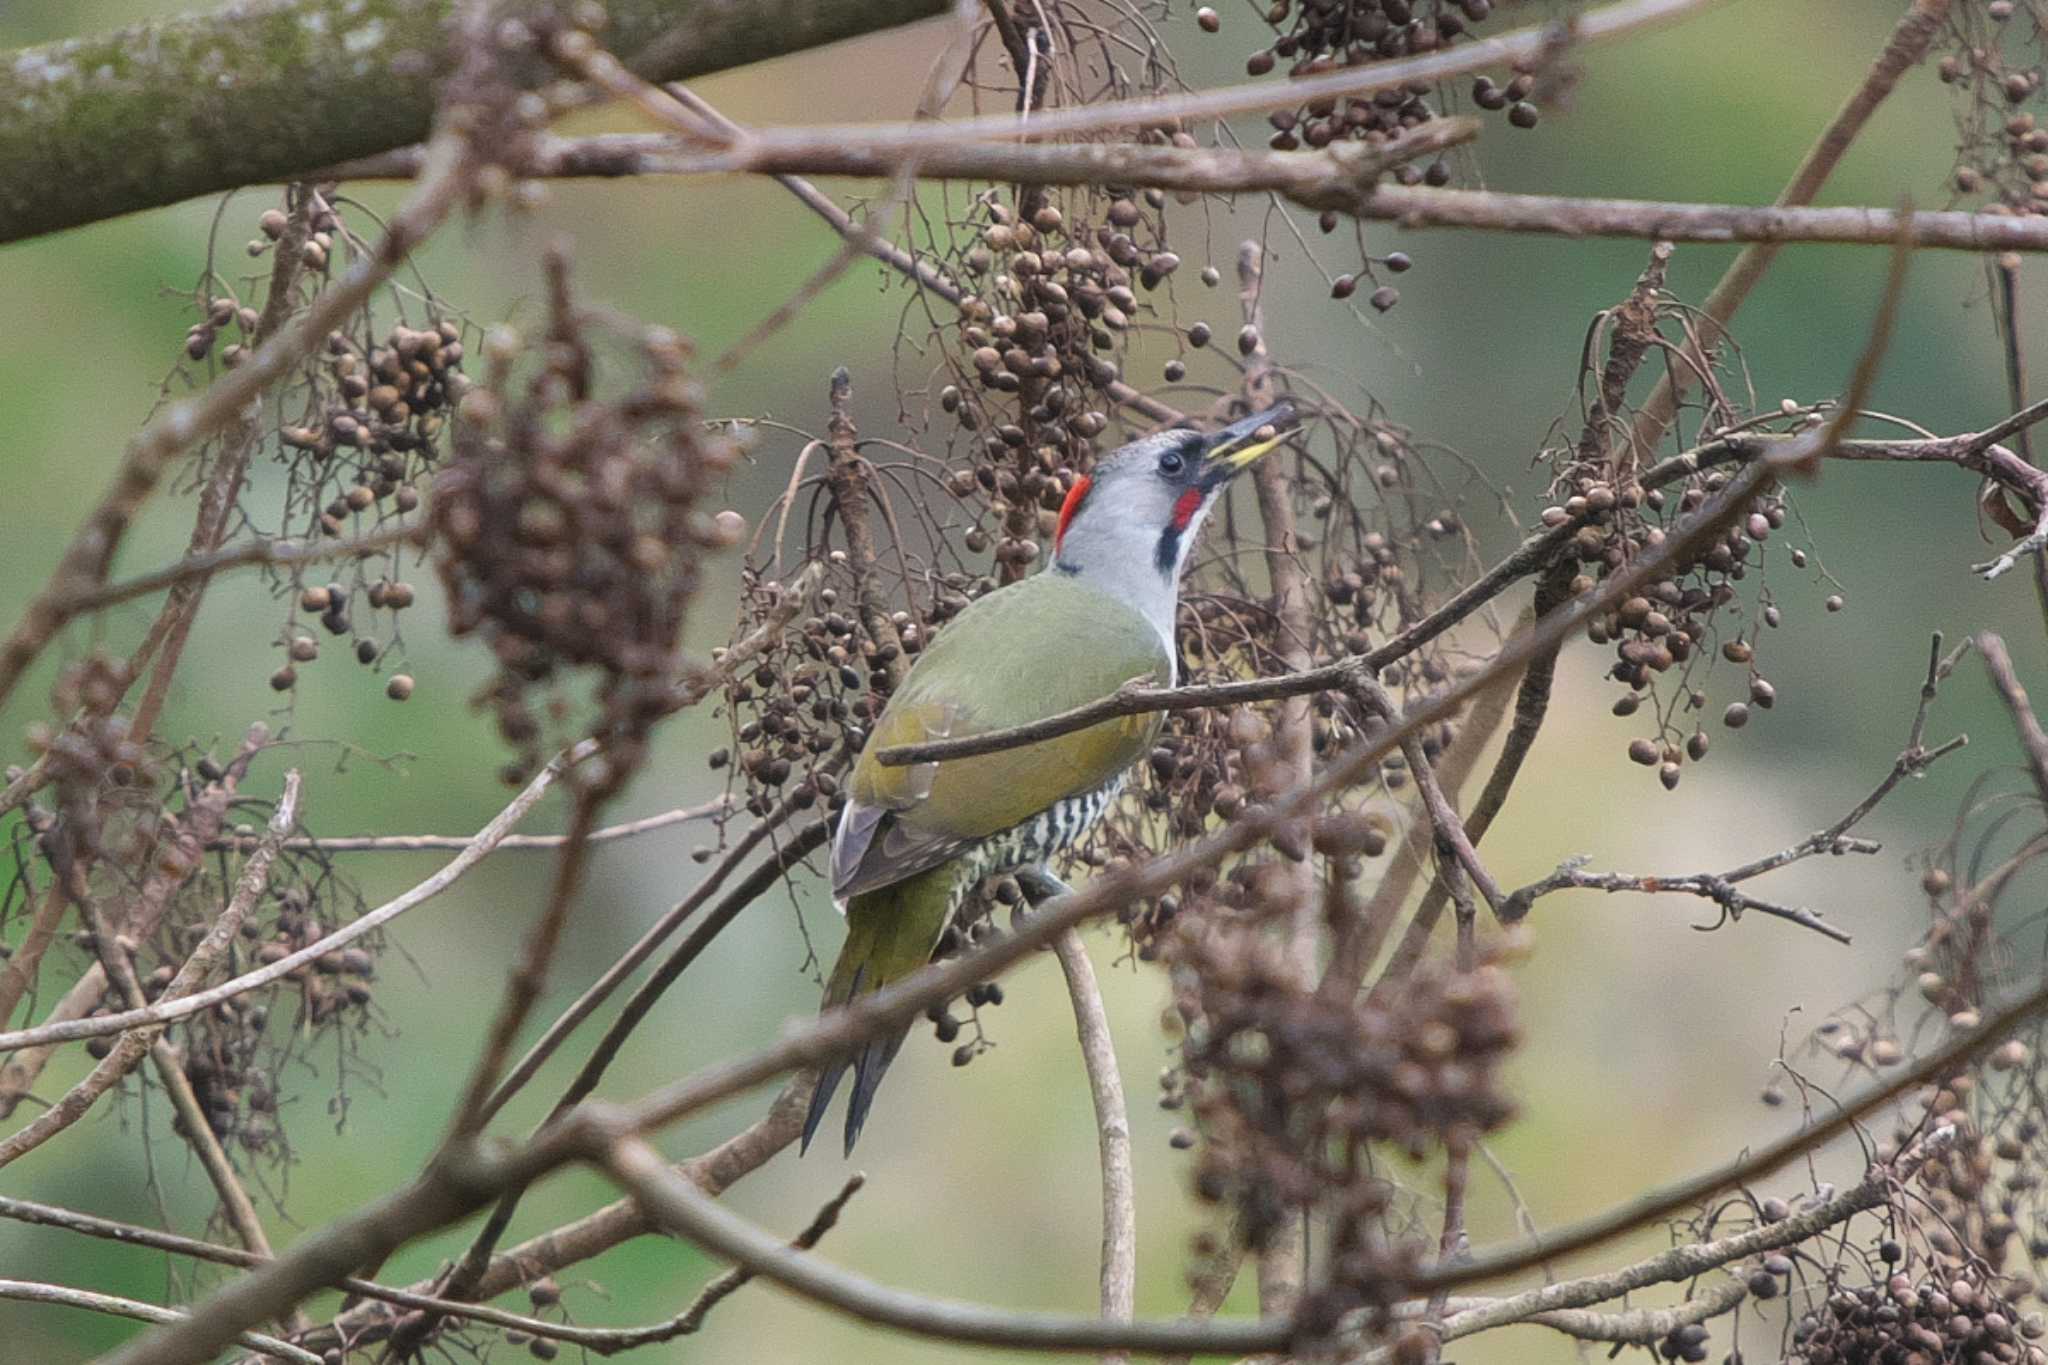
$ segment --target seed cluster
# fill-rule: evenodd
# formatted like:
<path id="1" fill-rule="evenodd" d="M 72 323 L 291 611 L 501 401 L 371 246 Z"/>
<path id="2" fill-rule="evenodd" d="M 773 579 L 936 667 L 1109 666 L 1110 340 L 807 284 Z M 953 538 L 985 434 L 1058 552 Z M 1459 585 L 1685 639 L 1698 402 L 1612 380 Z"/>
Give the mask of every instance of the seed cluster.
<path id="1" fill-rule="evenodd" d="M 1338 1232 L 1339 1256 L 1362 1249 L 1367 1239 L 1355 1224 L 1384 1210 L 1387 1195 L 1368 1154 L 1370 1144 L 1390 1144 L 1419 1159 L 1435 1143 L 1466 1142 L 1505 1123 L 1515 1107 L 1502 1090 L 1501 1066 L 1518 1038 L 1515 991 L 1509 973 L 1495 960 L 1464 973 L 1437 966 L 1419 971 L 1393 999 L 1330 999 L 1304 988 L 1297 969 L 1274 940 L 1208 910 L 1179 917 L 1167 954 L 1176 971 L 1176 1007 L 1188 1031 L 1182 1056 L 1188 1106 L 1206 1138 L 1196 1169 L 1196 1191 L 1205 1201 L 1233 1203 L 1250 1246 L 1262 1246 L 1285 1212 L 1323 1203 L 1357 1238 Z"/>
<path id="2" fill-rule="evenodd" d="M 1882 1283 L 1833 1290 L 1819 1307 L 1800 1316 L 1792 1328 L 1793 1349 L 1786 1357 L 1787 1365 L 1878 1365 L 1882 1363 L 1964 1361 L 1989 1365 L 2042 1365 L 2048 1354 L 2032 1343 L 2048 1332 L 2039 1315 L 2025 1317 L 1978 1272 L 1962 1268 L 1950 1277 L 1893 1272 Z M 1905 1254 L 1897 1242 L 1887 1241 L 1881 1247 L 1887 1264 L 1897 1263 Z"/>
<path id="3" fill-rule="evenodd" d="M 1246 58 L 1246 74 L 1256 77 L 1271 73 L 1281 62 L 1289 63 L 1287 75 L 1297 78 L 1440 50 L 1475 36 L 1495 12 L 1494 0 L 1270 0 L 1263 17 L 1279 36 Z M 1447 100 L 1431 82 L 1413 82 L 1363 97 L 1320 100 L 1270 116 L 1274 131 L 1268 144 L 1277 150 L 1326 146 L 1339 139 L 1380 141 L 1439 117 Z M 1518 73 L 1504 85 L 1481 76 L 1471 91 L 1473 103 L 1488 112 L 1505 110 L 1511 127 L 1534 128 L 1540 109 L 1531 99 L 1536 84 L 1533 74 Z M 1408 167 L 1396 173 L 1403 183 L 1447 184 L 1451 178 L 1448 164 L 1439 160 L 1425 169 Z"/>
<path id="4" fill-rule="evenodd" d="M 1012 204 L 991 190 L 978 201 L 979 238 L 959 259 L 961 280 L 970 290 L 959 303 L 957 379 L 940 390 L 940 407 L 980 442 L 970 466 L 954 471 L 949 489 L 959 498 L 987 498 L 989 516 L 999 529 L 992 545 L 1000 579 L 1008 582 L 1034 567 L 1065 494 L 1094 457 L 1096 440 L 1109 428 L 1109 390 L 1123 378 L 1119 358 L 1129 331 L 1153 311 L 1145 298 L 1179 270 L 1182 257 L 1165 247 L 1164 196 L 1156 191 L 1110 197 L 1105 204 L 1074 194 L 1065 209 L 1043 194 Z M 1187 133 L 1151 130 L 1145 138 L 1193 145 Z M 966 541 L 971 552 L 986 552 L 991 538 L 977 528 Z"/>
<path id="5" fill-rule="evenodd" d="M 686 375 L 690 346 L 666 328 L 648 327 L 629 338 L 644 374 L 617 397 L 600 397 L 591 319 L 569 297 L 566 257 L 550 252 L 551 315 L 545 336 L 531 344 L 509 325 L 494 329 L 486 343 L 488 382 L 466 394 L 459 409 L 454 456 L 436 479 L 430 513 L 439 538 L 436 568 L 446 593 L 452 634 L 481 634 L 499 666 L 481 697 L 516 756 L 506 778 L 522 781 L 569 728 L 607 737 L 608 780 L 621 780 L 635 766 L 646 731 L 672 704 L 675 658 L 701 551 L 733 543 L 738 529 L 697 509 L 709 485 L 739 458 L 735 441 L 701 432 L 699 387 Z M 594 716 L 572 726 L 572 704 L 563 690 L 578 669 L 594 674 Z"/>
<path id="6" fill-rule="evenodd" d="M 1954 89 L 1957 97 L 1958 154 L 1950 185 L 1955 196 L 1990 214 L 2026 216 L 2048 214 L 2048 127 L 2040 122 L 2044 80 L 2048 78 L 2048 48 L 2038 13 L 2011 0 L 1969 0 L 1952 8 L 1946 27 L 1948 50 L 1936 65 L 1940 80 Z"/>

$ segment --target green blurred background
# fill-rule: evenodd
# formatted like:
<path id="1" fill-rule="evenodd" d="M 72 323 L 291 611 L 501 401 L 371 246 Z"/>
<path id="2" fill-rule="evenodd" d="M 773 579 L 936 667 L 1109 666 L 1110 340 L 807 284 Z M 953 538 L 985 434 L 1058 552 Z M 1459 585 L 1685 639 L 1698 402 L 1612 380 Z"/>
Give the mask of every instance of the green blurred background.
<path id="1" fill-rule="evenodd" d="M 1848 949 L 1764 918 L 1703 935 L 1695 902 L 1573 895 L 1544 902 L 1522 982 L 1528 1040 L 1514 1072 L 1524 1115 L 1493 1144 L 1539 1227 L 1554 1227 L 1771 1137 L 1795 1119 L 1756 1102 L 1780 1040 L 1890 974 L 1925 914 L 1905 855 L 1943 835 L 1972 775 L 2014 761 L 2008 724 L 1973 667 L 1938 705 L 1932 736 L 1968 730 L 1971 748 L 1898 794 L 1865 829 L 1886 842 L 1879 857 L 1812 862 L 1772 876 L 1767 895 L 1821 907 L 1856 934 Z M 1906 735 L 1930 631 L 2004 630 L 2029 680 L 2048 657 L 2027 573 L 1981 584 L 1972 481 L 1950 468 L 1834 467 L 1794 499 L 1848 609 L 1822 613 L 1827 591 L 1771 550 L 1772 582 L 1788 619 L 1768 660 L 1782 701 L 1666 797 L 1626 760 L 1592 651 L 1575 650 L 1536 761 L 1487 845 L 1498 876 L 1520 885 L 1574 852 L 1635 872 L 1709 870 L 1782 846 L 1847 809 L 1886 769 Z M 1096 1296 L 1095 1136 L 1057 970 L 1043 961 L 1020 973 L 992 1021 L 999 1049 L 961 1072 L 922 1033 L 908 1045 L 858 1157 L 870 1177 L 824 1253 L 890 1283 L 1013 1306 L 1091 1311 Z M 1363 387 L 1400 422 L 1471 457 L 1528 515 L 1542 478 L 1529 465 L 1554 417 L 1576 412 L 1572 381 L 1589 316 L 1625 293 L 1645 259 L 1642 245 L 1373 230 L 1372 247 L 1412 254 L 1399 308 L 1366 326 L 1331 302 L 1287 235 L 1274 234 L 1268 337 L 1277 355 Z M 1867 64 L 1902 5 L 1892 0 L 1735 0 L 1678 29 L 1588 52 L 1575 102 L 1527 134 L 1491 122 L 1478 162 L 1495 188 L 1765 204 Z M 178 350 L 214 204 L 206 201 L 0 249 L 0 424 L 12 509 L 0 546 L 0 619 L 18 614 L 148 409 Z M 544 854 L 509 853 L 400 923 L 338 1112 L 333 1047 L 286 1080 L 297 1147 L 271 1227 L 279 1245 L 397 1184 L 427 1156 L 535 898 Z M 586 296 L 674 326 L 714 353 L 751 330 L 838 246 L 772 183 L 716 181 L 559 185 L 539 213 L 456 225 L 421 254 L 424 274 L 474 319 L 534 315 L 538 246 L 571 233 Z M 304 670 L 291 731 L 411 756 L 387 768 L 304 747 L 306 821 L 315 832 L 470 832 L 502 802 L 494 734 L 463 702 L 483 673 L 481 651 L 437 640 L 422 611 L 407 643 L 420 692 L 402 708 L 338 651 Z M 622 1097 L 762 1042 L 815 1006 L 800 924 L 828 958 L 840 932 L 820 887 L 755 906 L 663 1003 L 607 1080 Z M 851 364 L 864 431 L 890 433 L 897 416 L 889 359 L 901 296 L 865 266 L 848 274 L 713 390 L 712 409 L 821 428 L 826 373 Z M 1981 263 L 1959 254 L 1919 258 L 1873 405 L 1945 432 L 1984 426 L 2006 409 Z M 1737 327 L 1760 402 L 1835 394 L 1871 319 L 1884 262 L 1873 250 L 1798 247 L 1785 253 Z M 1177 1314 L 1192 1211 L 1152 1080 L 1167 1057 L 1161 976 L 1125 963 L 1109 934 L 1092 935 L 1134 1108 L 1140 1181 L 1141 1313 Z M 131 1098 L 0 1174 L 0 1190 L 145 1222 L 161 1218 L 196 1232 L 212 1207 L 208 1185 L 157 1113 L 152 1168 L 132 1132 L 143 1112 Z M 700 91 L 734 118 L 752 122 L 899 118 L 946 35 L 931 24 L 703 81 Z M 271 712 L 275 614 L 254 582 L 238 578 L 210 593 L 163 736 L 228 736 Z M 887 1337 L 755 1285 L 718 1309 L 701 1335 L 641 1353 L 649 1361 L 941 1360 L 962 1352 Z M 546 1005 L 560 1006 L 692 881 L 687 829 L 610 846 L 598 856 Z M 1828 188 L 1824 203 L 1940 204 L 1955 139 L 1947 92 L 1923 69 L 1885 106 Z M 647 1238 L 563 1276 L 576 1321 L 625 1325 L 673 1314 L 717 1268 L 688 1247 Z M 161 1258 L 59 1234 L 0 1225 L 0 1272 L 158 1299 L 169 1281 Z M 763 1226 L 794 1232 L 847 1174 L 836 1153 L 785 1154 L 729 1197 Z M 700 755 L 726 732 L 709 710 L 677 719 L 620 813 L 649 813 L 714 794 Z M 128 1335 L 129 1327 L 59 1309 L 0 1305 L 0 1359 L 77 1361 Z M 0 44 L 13 45 L 96 30 L 189 6 L 18 0 L 0 9 Z M 1233 78 L 1259 27 L 1241 5 L 1206 39 L 1177 4 L 1169 31 L 1195 84 Z M 597 1179 L 570 1173 L 528 1197 L 515 1236 L 579 1214 L 609 1197 Z M 730 505 L 756 515 L 785 477 L 796 443 L 770 435 L 729 491 Z M 1460 1360 L 1565 1359 L 1561 1339 L 1527 1327 L 1459 1344 Z M 439 855 L 372 854 L 350 863 L 373 902 L 425 876 Z M 663 1135 L 666 1151 L 693 1153 L 752 1120 L 764 1092 Z M 186 531 L 177 508 L 148 520 L 122 555 L 128 572 L 176 557 Z M 1514 1205 L 1484 1170 L 1473 1194 L 1475 1242 L 1516 1236 Z M 1688 246 L 1671 270 L 1675 291 L 1699 300 L 1732 251 Z M 693 614 L 699 652 L 726 638 L 734 602 L 716 574 Z M 1231 291 L 1208 292 L 1182 274 L 1179 318 L 1235 326 Z M 409 1282 L 463 1243 L 459 1233 L 407 1248 L 382 1277 Z M 9 736 L 42 712 L 46 666 L 4 717 Z M 141 602 L 110 614 L 106 636 L 130 642 L 155 608 Z M 230 249 L 270 199 L 249 191 L 228 207 Z M 46 1072 L 39 1093 L 53 1097 L 88 1065 L 74 1047 Z M 564 1077 L 551 1071 L 503 1121 L 518 1129 Z M 1259 213 L 1212 224 L 1218 265 Z M 2033 355 L 2048 343 L 2039 309 L 2026 320 Z M 274 791 L 283 758 L 259 767 L 256 788 Z M 1513 536 L 1499 521 L 1480 527 L 1491 551 Z"/>

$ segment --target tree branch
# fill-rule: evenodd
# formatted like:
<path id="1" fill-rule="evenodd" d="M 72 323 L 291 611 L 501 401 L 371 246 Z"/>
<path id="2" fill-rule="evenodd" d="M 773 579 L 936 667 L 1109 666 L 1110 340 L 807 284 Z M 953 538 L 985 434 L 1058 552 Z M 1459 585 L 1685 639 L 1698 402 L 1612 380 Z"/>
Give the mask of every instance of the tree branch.
<path id="1" fill-rule="evenodd" d="M 2001 637 L 1995 633 L 1985 632 L 1976 636 L 1975 645 L 1984 661 L 1996 689 L 2010 711 L 2037 795 L 2044 804 L 2048 804 L 2048 737 L 2031 705 L 2027 692 L 2019 681 L 2008 652 Z"/>
<path id="2" fill-rule="evenodd" d="M 668 1168 L 657 1152 L 640 1138 L 623 1137 L 611 1145 L 601 1164 L 664 1228 L 802 1296 L 871 1323 L 923 1337 L 953 1342 L 1052 1351 L 1127 1351 L 1160 1354 L 1193 1351 L 1242 1354 L 1285 1347 L 1294 1330 L 1287 1319 L 1115 1323 L 1094 1318 L 1005 1311 L 897 1291 L 814 1258 L 802 1256 L 702 1194 Z"/>
<path id="3" fill-rule="evenodd" d="M 1108 1322 L 1131 1322 L 1135 1311 L 1136 1269 L 1136 1215 L 1129 1118 L 1113 1042 L 1096 975 L 1078 933 L 1070 930 L 1054 940 L 1053 948 L 1067 982 L 1094 1112 L 1101 1171 L 1102 1228 L 1100 1274 L 1101 1317 Z M 1122 1352 L 1106 1352 L 1103 1365 L 1127 1359 Z"/>
<path id="4" fill-rule="evenodd" d="M 1455 1312 L 1445 1323 L 1445 1340 L 1531 1319 L 1538 1314 L 1598 1304 L 1655 1284 L 1685 1280 L 1765 1252 L 1797 1244 L 1850 1217 L 1884 1203 L 1926 1163 L 1947 1153 L 1957 1140 L 1956 1130 L 1947 1126 L 1930 1133 L 1888 1165 L 1875 1166 L 1857 1186 L 1801 1212 L 1721 1239 L 1677 1246 L 1636 1263 L 1597 1275 L 1554 1283 Z"/>
<path id="5" fill-rule="evenodd" d="M 177 1323 L 186 1319 L 185 1314 L 146 1303 L 117 1296 L 37 1282 L 7 1279 L 0 1281 L 0 1299 L 70 1307 L 157 1324 Z M 275 1337 L 253 1332 L 245 1332 L 233 1337 L 240 1344 L 299 1365 L 324 1365 L 320 1357 Z"/>
<path id="6" fill-rule="evenodd" d="M 308 169 L 422 141 L 429 133 L 438 81 L 455 66 L 461 48 L 452 20 L 457 0 L 274 0 L 138 25 L 117 32 L 22 49 L 0 60 L 0 241 L 10 241 L 244 185 L 296 178 Z M 944 0 L 759 0 L 741 7 L 701 0 L 608 0 L 606 39 L 641 74 L 655 80 L 685 79 L 915 21 L 944 11 Z M 505 52 L 507 75 L 522 86 L 542 85 L 551 72 L 537 53 Z M 513 0 L 498 7 L 502 18 L 537 17 L 557 8 L 540 0 Z"/>

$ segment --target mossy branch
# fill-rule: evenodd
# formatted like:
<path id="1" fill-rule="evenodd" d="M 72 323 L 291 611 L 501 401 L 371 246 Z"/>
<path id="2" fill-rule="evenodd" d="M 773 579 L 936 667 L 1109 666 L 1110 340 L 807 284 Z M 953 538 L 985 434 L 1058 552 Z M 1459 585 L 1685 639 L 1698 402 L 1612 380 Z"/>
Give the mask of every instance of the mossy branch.
<path id="1" fill-rule="evenodd" d="M 0 240 L 12 241 L 241 186 L 284 180 L 311 169 L 420 142 L 430 131 L 438 83 L 453 68 L 453 0 L 266 0 L 13 51 L 0 57 Z M 703 0 L 609 0 L 606 45 L 650 80 L 688 79 L 942 13 L 944 0 L 754 0 L 742 6 Z M 552 9 L 541 0 L 515 0 L 504 7 L 507 20 Z M 539 84 L 553 72 L 533 53 L 526 83 Z"/>

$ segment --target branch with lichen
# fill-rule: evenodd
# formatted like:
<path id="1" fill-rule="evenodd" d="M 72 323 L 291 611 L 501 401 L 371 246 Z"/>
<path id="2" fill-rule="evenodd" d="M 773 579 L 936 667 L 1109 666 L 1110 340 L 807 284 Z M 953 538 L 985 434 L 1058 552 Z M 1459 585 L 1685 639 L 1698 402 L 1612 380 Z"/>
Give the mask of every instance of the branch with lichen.
<path id="1" fill-rule="evenodd" d="M 148 22 L 107 34 L 45 44 L 0 55 L 0 243 L 238 187 L 295 178 L 310 169 L 423 141 L 430 132 L 438 85 L 456 63 L 455 0 L 271 0 L 265 3 Z M 699 0 L 607 0 L 607 39 L 639 73 L 656 80 L 687 79 L 922 19 L 944 11 L 944 0 L 760 0 L 740 7 Z M 509 78 L 520 84 L 541 85 L 549 72 L 524 23 L 554 10 L 542 0 L 518 0 L 496 7 Z"/>

